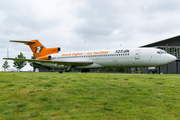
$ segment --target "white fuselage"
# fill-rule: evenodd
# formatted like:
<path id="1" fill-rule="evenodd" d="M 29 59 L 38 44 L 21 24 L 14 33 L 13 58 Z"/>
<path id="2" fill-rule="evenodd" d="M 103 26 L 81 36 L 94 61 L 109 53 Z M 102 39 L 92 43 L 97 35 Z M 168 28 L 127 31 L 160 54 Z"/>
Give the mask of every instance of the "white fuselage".
<path id="1" fill-rule="evenodd" d="M 128 67 L 155 67 L 165 65 L 170 63 L 176 60 L 176 57 L 172 55 L 171 55 L 164 51 L 159 49 L 153 48 L 134 48 L 122 49 L 124 48 L 120 49 L 102 50 L 90 51 L 74 52 L 64 53 L 52 54 L 52 61 L 78 61 L 92 61 L 93 63 L 94 64 L 79 66 L 73 66 L 76 68 L 96 68 L 113 67 L 117 67 L 121 66 Z M 62 68 L 62 67 L 65 68 L 69 67 L 68 65 L 64 66 L 65 65 L 59 65 L 42 63 L 43 65 L 51 67 Z"/>

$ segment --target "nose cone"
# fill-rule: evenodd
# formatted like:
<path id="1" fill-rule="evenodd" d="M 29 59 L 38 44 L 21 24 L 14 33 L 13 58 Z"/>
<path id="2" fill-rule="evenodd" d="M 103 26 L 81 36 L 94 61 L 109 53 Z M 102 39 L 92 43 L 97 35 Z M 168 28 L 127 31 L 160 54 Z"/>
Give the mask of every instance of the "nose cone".
<path id="1" fill-rule="evenodd" d="M 172 55 L 170 55 L 168 59 L 170 63 L 171 62 L 173 62 L 178 59 L 174 56 Z"/>

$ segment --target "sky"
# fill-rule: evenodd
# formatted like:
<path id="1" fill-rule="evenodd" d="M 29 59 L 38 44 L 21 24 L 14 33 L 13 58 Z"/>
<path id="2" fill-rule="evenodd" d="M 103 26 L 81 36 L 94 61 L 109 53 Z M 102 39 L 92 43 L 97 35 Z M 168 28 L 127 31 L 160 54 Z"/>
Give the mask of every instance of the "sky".
<path id="1" fill-rule="evenodd" d="M 0 52 L 1 50 L 0 59 L 0 68 L 6 60 L 1 59 L 7 57 L 7 49 L 9 52 L 9 57 L 13 58 L 22 52 L 25 57 L 30 59 L 33 54 L 28 46 L 20 43 L 14 43 L 8 41 L 12 40 L 31 40 L 38 39 L 46 48 L 55 47 L 60 47 L 62 52 L 80 51 L 89 50 L 102 50 L 120 48 L 131 48 L 137 47 L 162 40 L 180 35 L 180 0 L 108 0 L 0 0 Z M 27 71 L 34 69 L 28 64 L 21 70 Z M 8 61 L 10 68 L 13 68 L 13 61 Z"/>

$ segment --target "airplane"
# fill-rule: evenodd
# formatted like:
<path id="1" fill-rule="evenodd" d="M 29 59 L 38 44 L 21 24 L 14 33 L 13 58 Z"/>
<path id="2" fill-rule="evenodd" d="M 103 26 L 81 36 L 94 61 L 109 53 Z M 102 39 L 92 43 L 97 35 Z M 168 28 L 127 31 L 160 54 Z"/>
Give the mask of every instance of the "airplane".
<path id="1" fill-rule="evenodd" d="M 54 68 L 66 69 L 66 71 L 68 71 L 72 68 L 85 69 L 97 68 L 118 67 L 148 67 L 148 69 L 155 69 L 155 67 L 157 67 L 165 65 L 175 61 L 177 58 L 163 50 L 156 48 L 125 48 L 127 49 L 122 48 L 105 50 L 99 50 L 75 52 L 62 53 L 58 53 L 61 51 L 61 47 L 49 48 L 44 47 L 37 39 L 35 40 L 25 41 L 11 40 L 10 42 L 24 43 L 25 45 L 29 45 L 29 46 L 33 53 L 36 58 L 37 59 L 32 59 L 4 58 L 2 59 L 11 60 L 15 60 L 33 62 L 49 67 Z"/>

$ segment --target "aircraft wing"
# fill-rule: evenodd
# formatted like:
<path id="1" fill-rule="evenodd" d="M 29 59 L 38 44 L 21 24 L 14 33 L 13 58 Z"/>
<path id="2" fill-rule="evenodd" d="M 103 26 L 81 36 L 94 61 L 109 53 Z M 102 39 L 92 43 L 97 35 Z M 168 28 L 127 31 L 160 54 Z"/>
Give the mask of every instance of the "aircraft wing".
<path id="1" fill-rule="evenodd" d="M 45 60 L 30 59 L 26 59 L 14 58 L 4 58 L 2 59 L 9 60 L 15 60 L 22 61 L 35 62 L 39 64 L 44 63 L 49 63 L 61 65 L 72 65 L 70 66 L 74 65 L 83 66 L 93 64 L 93 62 L 91 61 L 59 61 Z"/>

